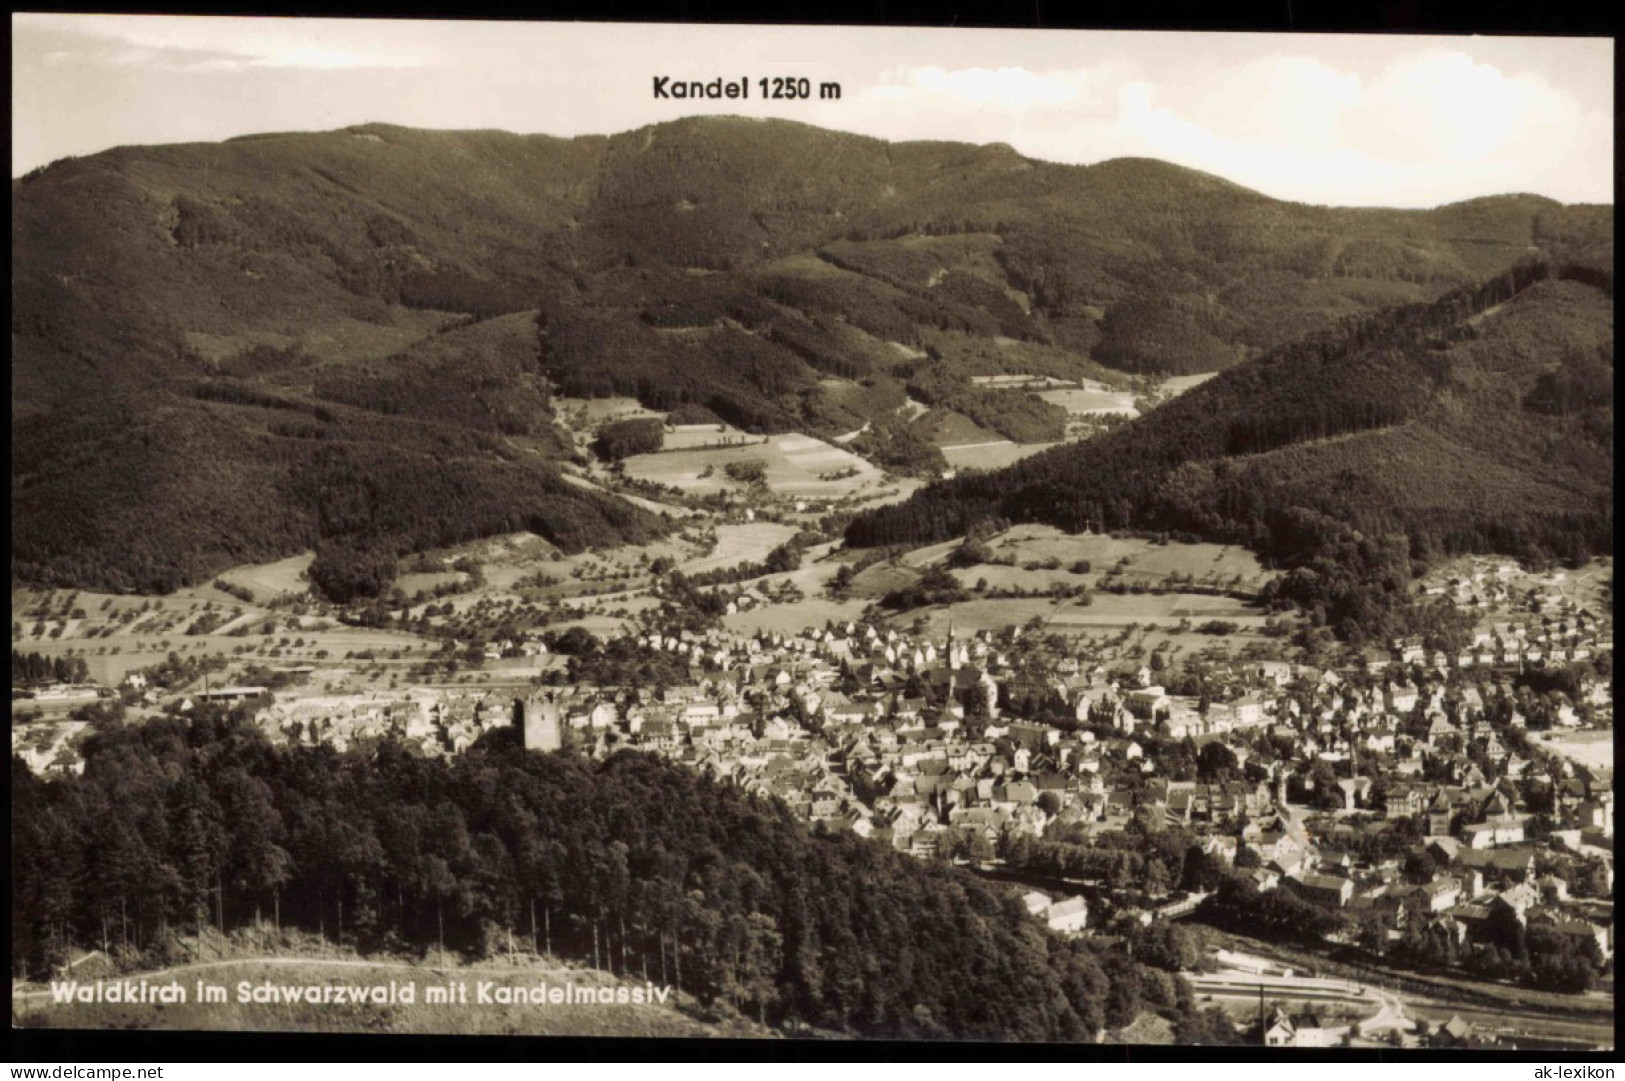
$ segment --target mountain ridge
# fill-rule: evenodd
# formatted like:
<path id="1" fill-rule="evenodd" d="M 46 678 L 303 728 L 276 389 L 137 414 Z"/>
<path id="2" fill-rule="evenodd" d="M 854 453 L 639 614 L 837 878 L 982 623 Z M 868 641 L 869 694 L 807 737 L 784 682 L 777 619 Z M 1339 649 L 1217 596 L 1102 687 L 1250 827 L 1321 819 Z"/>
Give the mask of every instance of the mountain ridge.
<path id="1" fill-rule="evenodd" d="M 894 407 L 912 395 L 1014 438 L 1058 423 L 977 390 L 971 376 L 1023 372 L 1123 382 L 1125 372 L 1179 373 L 1229 368 L 1354 315 L 1431 299 L 1502 272 L 1534 253 L 1612 273 L 1611 211 L 1509 196 L 1420 211 L 1315 208 L 1271 199 L 1210 175 L 1144 158 L 1073 167 L 1037 161 L 1005 148 L 925 141 L 893 143 L 782 121 L 689 117 L 614 135 L 578 137 L 430 131 L 377 124 L 177 146 L 127 147 L 55 163 L 13 183 L 13 514 L 14 570 L 44 581 L 85 582 L 95 563 L 74 553 L 87 542 L 117 566 L 101 584 L 175 585 L 216 569 L 226 550 L 285 555 L 327 535 L 309 506 L 268 531 L 254 508 L 223 514 L 221 552 L 207 556 L 180 520 L 243 501 L 226 483 L 309 462 L 315 447 L 369 461 L 384 439 L 392 457 L 443 463 L 451 452 L 480 491 L 505 492 L 512 468 L 548 471 L 573 452 L 552 428 L 550 394 L 634 396 L 651 408 L 700 407 L 745 430 L 831 436 L 870 425 L 895 428 Z M 107 534 L 152 550 L 148 571 L 88 535 L 108 481 L 135 518 Z M 554 535 L 609 541 L 656 526 L 580 505 L 586 519 L 554 522 Z M 394 550 L 440 536 L 368 526 L 345 535 Z M 162 432 L 171 468 L 124 466 Z M 910 462 L 918 443 L 877 434 L 873 445 Z M 483 503 L 477 530 L 513 517 Z M 831 379 L 856 383 L 864 393 L 838 393 Z M 265 394 L 291 404 L 266 414 Z M 396 496 L 371 493 L 379 514 Z M 465 330 L 500 320 L 501 334 Z"/>

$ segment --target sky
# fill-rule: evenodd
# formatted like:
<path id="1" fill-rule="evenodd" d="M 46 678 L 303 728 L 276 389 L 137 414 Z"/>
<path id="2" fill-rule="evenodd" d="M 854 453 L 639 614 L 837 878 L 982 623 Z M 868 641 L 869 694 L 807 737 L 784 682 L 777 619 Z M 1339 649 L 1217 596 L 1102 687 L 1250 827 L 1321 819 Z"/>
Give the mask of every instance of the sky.
<path id="1" fill-rule="evenodd" d="M 1206 171 L 1279 198 L 1330 205 L 1425 207 L 1490 194 L 1526 191 L 1570 203 L 1614 201 L 1613 43 L 1610 39 L 722 26 L 14 14 L 12 176 L 57 159 L 121 145 L 208 141 L 268 131 L 321 131 L 374 121 L 437 129 L 489 128 L 564 136 L 614 133 L 685 115 L 712 113 L 778 117 L 884 138 L 1008 143 L 1030 158 L 1083 165 L 1123 156 L 1154 157 Z M 752 101 L 657 101 L 653 78 L 750 78 Z M 756 79 L 791 75 L 841 85 L 839 101 L 761 101 Z"/>

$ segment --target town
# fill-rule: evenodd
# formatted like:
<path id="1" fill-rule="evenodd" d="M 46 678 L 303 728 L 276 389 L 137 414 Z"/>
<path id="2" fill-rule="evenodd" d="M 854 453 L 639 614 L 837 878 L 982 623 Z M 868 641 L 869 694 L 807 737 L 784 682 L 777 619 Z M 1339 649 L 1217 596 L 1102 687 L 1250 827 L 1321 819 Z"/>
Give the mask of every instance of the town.
<path id="1" fill-rule="evenodd" d="M 185 715 L 208 703 L 245 706 L 273 744 L 326 744 L 341 751 L 379 740 L 398 740 L 429 756 L 458 755 L 489 733 L 512 730 L 527 748 L 607 757 L 626 750 L 655 754 L 783 804 L 813 831 L 847 831 L 925 860 L 947 860 L 1019 889 L 1024 907 L 1061 935 L 1119 935 L 1192 916 L 1262 939 L 1306 932 L 1380 962 L 1494 981 L 1523 975 L 1537 987 L 1564 992 L 1612 989 L 1612 714 L 1610 614 L 1561 592 L 1563 570 L 1532 576 L 1514 565 L 1481 559 L 1426 579 L 1418 595 L 1483 615 L 1466 648 L 1447 652 L 1410 638 L 1307 660 L 1254 659 L 1223 649 L 1134 660 L 1034 624 L 932 634 L 930 620 L 891 620 L 879 609 L 795 631 L 660 627 L 654 617 L 607 634 L 540 628 L 484 644 L 485 665 L 530 664 L 530 678 L 353 689 L 312 685 L 316 663 L 238 666 L 246 682 L 165 678 L 166 668 L 129 671 L 114 693 L 68 663 L 20 662 L 41 678 L 15 703 L 82 719 L 13 724 L 13 750 L 38 774 L 83 770 L 73 746 L 114 694 L 122 706 Z M 1271 978 L 1271 965 L 1232 955 L 1217 973 L 1192 974 L 1198 989 L 1240 1006 Z M 1312 1044 L 1326 1033 L 1283 1007 L 1260 1022 L 1273 1041 Z M 774 599 L 768 586 L 728 594 L 727 613 Z M 1430 1040 L 1479 1038 L 1458 1016 Z"/>

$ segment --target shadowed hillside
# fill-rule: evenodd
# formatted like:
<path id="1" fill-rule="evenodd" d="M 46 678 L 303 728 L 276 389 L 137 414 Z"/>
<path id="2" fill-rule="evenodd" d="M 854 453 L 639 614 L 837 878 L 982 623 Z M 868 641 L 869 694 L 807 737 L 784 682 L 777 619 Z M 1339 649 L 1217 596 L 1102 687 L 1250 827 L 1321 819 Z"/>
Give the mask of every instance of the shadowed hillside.
<path id="1" fill-rule="evenodd" d="M 1612 551 L 1613 343 L 1611 274 L 1533 262 L 1433 302 L 1357 318 L 1234 368 L 1130 424 L 1095 440 L 1054 449 L 994 473 L 972 474 L 932 485 L 904 504 L 878 509 L 852 523 L 846 538 L 855 545 L 925 544 L 958 535 L 985 518 L 1046 522 L 1069 530 L 1150 529 L 1237 542 L 1294 568 L 1278 592 L 1324 608 L 1320 614 L 1348 634 L 1383 626 L 1381 605 L 1366 590 L 1380 578 L 1383 593 L 1402 594 L 1412 565 L 1451 551 L 1497 551 L 1529 557 L 1575 559 Z"/>
<path id="2" fill-rule="evenodd" d="M 1536 252 L 1611 274 L 1611 211 L 1512 195 L 1427 211 L 1339 210 L 1283 203 L 1195 171 L 1143 159 L 1066 167 L 1026 159 L 1006 146 L 887 142 L 775 121 L 696 117 L 613 136 L 570 139 L 367 125 L 321 134 L 267 134 L 215 144 L 123 148 L 38 169 L 13 185 L 13 541 L 18 575 L 63 584 L 169 589 L 242 558 L 268 558 L 331 541 L 376 570 L 396 553 L 525 521 L 562 543 L 612 543 L 653 529 L 653 522 L 579 492 L 564 500 L 548 465 L 567 453 L 550 419 L 550 395 L 633 395 L 652 408 L 699 407 L 742 429 L 834 435 L 872 425 L 865 447 L 899 469 L 929 458 L 921 436 L 894 415 L 907 396 L 1018 442 L 1054 439 L 1062 418 L 1027 397 L 978 391 L 970 376 L 1021 372 L 1124 382 L 1114 371 L 1195 372 L 1229 367 L 1358 313 L 1424 301 L 1498 273 Z M 388 488 L 422 470 L 458 494 L 440 508 L 413 508 L 421 487 Z M 369 478 L 315 499 L 302 478 L 335 459 L 349 464 L 322 476 Z"/>

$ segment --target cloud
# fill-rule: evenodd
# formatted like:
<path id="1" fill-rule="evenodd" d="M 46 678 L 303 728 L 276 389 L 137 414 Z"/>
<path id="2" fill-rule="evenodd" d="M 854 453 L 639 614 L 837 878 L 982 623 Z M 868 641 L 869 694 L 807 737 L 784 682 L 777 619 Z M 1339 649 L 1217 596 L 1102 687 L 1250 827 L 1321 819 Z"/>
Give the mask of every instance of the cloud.
<path id="1" fill-rule="evenodd" d="M 1382 72 L 1348 116 L 1351 138 L 1372 153 L 1384 156 L 1474 162 L 1535 148 L 1545 134 L 1574 130 L 1581 118 L 1578 104 L 1552 88 L 1535 74 L 1508 75 L 1492 65 L 1478 63 L 1465 53 L 1439 49 L 1405 58 Z"/>
<path id="2" fill-rule="evenodd" d="M 1107 80 L 1107 69 L 1037 73 L 1018 67 L 947 69 L 935 66 L 898 70 L 887 74 L 874 92 L 877 96 L 895 99 L 915 97 L 936 98 L 955 105 L 1006 112 L 1086 106 L 1091 93 Z"/>
<path id="3" fill-rule="evenodd" d="M 1571 201 L 1612 201 L 1613 151 L 1612 69 L 1599 42 L 1586 39 L 1438 39 L 1292 35 L 913 33 L 850 29 L 683 27 L 610 28 L 601 25 L 205 17 L 14 15 L 14 87 L 38 94 L 37 138 L 63 153 L 84 151 L 61 136 L 76 126 L 105 136 L 94 115 L 65 120 L 45 105 L 66 94 L 153 141 L 337 125 L 353 115 L 429 127 L 485 126 L 556 134 L 611 133 L 715 106 L 679 110 L 649 99 L 646 76 L 681 55 L 700 73 L 756 64 L 841 81 L 846 92 L 839 101 L 740 103 L 743 114 L 784 117 L 889 139 L 1006 143 L 1035 159 L 1084 164 L 1125 156 L 1149 156 L 1208 171 L 1277 197 L 1323 203 L 1422 206 L 1499 192 L 1529 191 Z M 322 86 L 291 89 L 295 76 L 323 75 Z M 136 99 L 152 118 L 138 122 L 131 116 Z"/>
<path id="4" fill-rule="evenodd" d="M 1032 71 L 1019 67 L 947 69 L 936 67 L 893 70 L 865 98 L 861 128 L 891 137 L 923 116 L 935 133 L 978 142 L 1007 142 L 1034 158 L 1088 164 L 1116 156 L 1152 156 L 1208 171 L 1278 197 L 1316 202 L 1423 206 L 1497 192 L 1530 191 L 1572 201 L 1612 201 L 1610 117 L 1588 112 L 1537 74 L 1504 70 L 1457 49 L 1422 46 L 1361 67 L 1303 54 L 1268 55 L 1237 65 L 1146 71 L 1120 61 L 1071 70 Z"/>
<path id="5" fill-rule="evenodd" d="M 962 115 L 966 109 L 1002 116 L 1037 112 L 1064 113 L 1079 117 L 1099 110 L 1103 92 L 1122 74 L 1115 65 L 1107 64 L 1094 67 L 1036 72 L 1020 67 L 946 69 L 939 66 L 895 69 L 883 75 L 878 85 L 861 95 L 872 104 L 882 104 L 895 115 L 908 116 L 908 112 L 895 113 L 898 106 L 936 114 Z"/>
<path id="6" fill-rule="evenodd" d="M 43 58 L 47 64 L 71 63 L 188 72 L 221 72 L 267 69 L 337 70 L 421 68 L 441 63 L 439 56 L 398 23 L 334 24 L 322 19 L 133 16 L 18 15 L 29 28 L 74 36 L 80 44 L 76 48 L 55 50 Z"/>

